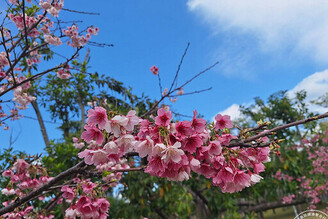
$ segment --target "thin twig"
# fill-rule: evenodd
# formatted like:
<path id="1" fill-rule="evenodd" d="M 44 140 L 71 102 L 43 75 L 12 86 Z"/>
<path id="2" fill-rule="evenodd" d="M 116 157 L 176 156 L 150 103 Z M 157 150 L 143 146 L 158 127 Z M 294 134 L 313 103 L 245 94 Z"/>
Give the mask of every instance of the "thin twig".
<path id="1" fill-rule="evenodd" d="M 184 60 L 185 55 L 186 56 L 188 49 L 190 45 L 190 42 L 188 42 L 187 47 L 186 47 L 184 52 L 180 60 L 180 62 L 177 69 L 174 79 L 172 82 L 171 86 L 170 87 L 169 92 L 171 92 L 174 85 L 175 84 L 176 84 L 175 88 L 177 87 L 177 83 L 178 75 L 180 71 L 181 66 Z"/>
<path id="2" fill-rule="evenodd" d="M 28 78 L 25 80 L 9 88 L 1 93 L 0 92 L 0 96 L 2 96 L 8 92 L 25 83 L 31 81 L 35 80 L 39 78 L 45 74 L 49 72 L 53 71 L 65 66 L 72 60 L 75 58 L 79 51 L 80 50 L 83 48 L 81 47 L 76 50 L 76 52 L 71 56 L 73 57 L 69 58 L 66 62 L 60 64 L 59 66 L 55 67 L 52 68 L 45 71 L 32 76 L 33 77 Z"/>
<path id="3" fill-rule="evenodd" d="M 198 93 L 200 93 L 211 90 L 213 88 L 211 87 L 208 88 L 200 90 L 196 90 L 196 91 L 189 92 L 179 95 L 178 94 L 174 95 L 170 95 L 170 97 L 174 97 L 181 96 L 190 95 Z"/>
<path id="4" fill-rule="evenodd" d="M 74 13 L 86 14 L 91 15 L 100 15 L 100 13 L 88 12 L 74 10 L 70 9 L 62 8 L 61 10 Z"/>
<path id="5" fill-rule="evenodd" d="M 197 74 L 193 77 L 187 81 L 182 85 L 179 87 L 184 87 L 184 86 L 192 81 L 204 73 L 215 67 L 218 63 L 219 65 L 219 62 L 215 62 L 215 63 L 202 71 Z"/>
<path id="6" fill-rule="evenodd" d="M 271 134 L 274 132 L 294 126 L 301 124 L 307 123 L 308 122 L 313 121 L 324 118 L 328 117 L 328 112 L 325 113 L 317 116 L 316 116 L 301 120 L 293 122 L 283 125 L 279 126 L 269 130 L 266 130 L 256 135 L 246 139 L 244 139 L 238 142 L 229 144 L 229 147 L 239 146 L 239 145 L 253 141 L 254 141 L 260 138 Z"/>

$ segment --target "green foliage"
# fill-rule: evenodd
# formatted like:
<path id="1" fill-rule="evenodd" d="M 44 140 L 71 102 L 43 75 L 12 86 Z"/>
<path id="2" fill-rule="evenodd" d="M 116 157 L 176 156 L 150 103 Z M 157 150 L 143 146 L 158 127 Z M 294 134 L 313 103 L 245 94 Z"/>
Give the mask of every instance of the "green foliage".
<path id="1" fill-rule="evenodd" d="M 72 77 L 66 80 L 58 78 L 57 76 L 51 74 L 47 75 L 47 80 L 44 86 L 39 87 L 38 90 L 33 93 L 37 95 L 42 107 L 46 108 L 54 121 L 60 120 L 63 124 L 59 128 L 63 130 L 65 139 L 69 136 L 69 133 L 79 134 L 83 123 L 83 122 L 75 120 L 79 119 L 83 119 L 82 114 L 86 114 L 86 109 L 89 108 L 88 103 L 98 102 L 96 104 L 113 111 L 117 111 L 120 113 L 127 113 L 129 110 L 134 109 L 140 114 L 145 113 L 152 104 L 149 98 L 143 95 L 141 98 L 133 94 L 132 93 L 132 88 L 126 88 L 123 83 L 108 76 L 97 74 L 99 73 L 88 73 L 88 57 L 83 63 L 79 63 L 77 60 L 73 60 L 71 64 L 71 71 Z"/>
<path id="2" fill-rule="evenodd" d="M 123 176 L 124 177 L 121 182 L 124 186 L 121 190 L 122 197 L 129 203 L 129 208 L 132 210 L 130 215 L 124 218 L 141 218 L 142 216 L 150 218 L 166 218 L 170 216 L 181 218 L 188 218 L 192 213 L 194 209 L 193 199 L 191 195 L 183 185 L 160 178 L 151 176 L 145 173 L 139 172 L 131 172 Z M 114 214 L 118 214 L 116 212 L 110 211 Z"/>
<path id="3" fill-rule="evenodd" d="M 47 148 L 46 150 L 48 154 L 42 157 L 42 162 L 43 164 L 48 170 L 51 175 L 56 175 L 73 166 L 78 163 L 78 159 L 77 155 L 78 151 L 79 150 L 74 147 L 72 142 L 61 142 L 55 143 L 53 140 L 51 143 L 51 147 Z"/>

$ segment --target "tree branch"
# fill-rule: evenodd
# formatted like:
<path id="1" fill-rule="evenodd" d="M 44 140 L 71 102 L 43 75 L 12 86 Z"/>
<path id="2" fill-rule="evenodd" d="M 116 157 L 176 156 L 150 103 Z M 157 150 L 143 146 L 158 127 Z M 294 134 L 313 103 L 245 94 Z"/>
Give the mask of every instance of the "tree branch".
<path id="1" fill-rule="evenodd" d="M 320 119 L 322 119 L 328 117 L 328 112 L 325 113 L 317 116 L 316 116 L 301 120 L 293 122 L 283 125 L 279 126 L 269 130 L 266 130 L 261 133 L 249 138 L 238 141 L 239 142 L 229 144 L 229 147 L 235 147 L 249 142 L 254 141 L 260 138 L 271 134 L 274 132 L 284 129 L 301 124 L 302 124 Z"/>

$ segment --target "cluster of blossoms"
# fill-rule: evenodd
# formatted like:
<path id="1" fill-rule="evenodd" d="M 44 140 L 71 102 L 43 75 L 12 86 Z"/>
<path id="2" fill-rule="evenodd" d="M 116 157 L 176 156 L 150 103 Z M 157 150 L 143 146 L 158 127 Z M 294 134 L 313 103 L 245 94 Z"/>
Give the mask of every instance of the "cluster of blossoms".
<path id="1" fill-rule="evenodd" d="M 22 85 L 15 88 L 14 89 L 14 96 L 12 100 L 15 105 L 14 106 L 10 111 L 10 114 L 11 120 L 15 120 L 19 119 L 18 110 L 20 110 L 27 109 L 29 104 L 37 98 L 29 94 L 28 93 L 28 89 L 30 88 L 31 84 L 27 82 L 22 84 Z M 8 86 L 9 85 L 12 85 L 14 80 L 11 76 L 6 76 L 2 79 L 7 79 L 8 81 L 8 85 L 4 85 L 0 88 L 0 93 L 5 90 Z M 25 76 L 16 77 L 15 75 L 15 83 L 19 83 L 26 80 Z M 0 118 L 4 118 L 8 116 L 3 110 L 1 104 L 0 106 Z M 16 68 L 14 70 L 20 71 L 22 69 Z M 5 129 L 8 129 L 8 126 L 5 126 Z M 0 121 L 0 126 L 3 125 Z"/>
<path id="2" fill-rule="evenodd" d="M 40 0 L 39 4 L 41 7 L 43 9 L 52 15 L 52 16 L 57 17 L 59 13 L 63 7 L 64 3 L 64 0 L 45 0 L 47 1 Z"/>
<path id="3" fill-rule="evenodd" d="M 62 79 L 68 79 L 72 76 L 70 72 L 70 67 L 71 66 L 67 65 L 63 68 L 58 70 L 57 72 L 57 76 Z"/>
<path id="4" fill-rule="evenodd" d="M 289 203 L 297 197 L 301 197 L 306 198 L 310 201 L 309 209 L 316 209 L 316 205 L 320 203 L 325 202 L 325 198 L 328 194 L 328 146 L 327 148 L 328 140 L 328 129 L 324 133 L 315 135 L 312 139 L 303 139 L 301 145 L 297 145 L 290 148 L 292 150 L 294 150 L 298 153 L 307 152 L 307 158 L 312 164 L 310 167 L 311 170 L 307 172 L 307 174 L 297 178 L 284 174 L 278 170 L 274 176 L 276 179 L 294 183 L 297 182 L 297 188 L 299 189 L 299 193 L 295 194 L 291 194 L 287 196 L 283 197 L 283 203 Z M 328 213 L 328 208 L 326 210 Z"/>
<path id="5" fill-rule="evenodd" d="M 94 183 L 89 180 L 81 180 L 75 177 L 74 182 L 76 183 L 74 187 L 70 187 L 66 185 L 61 188 L 61 190 L 63 193 L 63 198 L 72 205 L 68 208 L 65 213 L 65 218 L 74 218 L 79 217 L 82 219 L 87 219 L 96 218 L 103 219 L 107 218 L 108 214 L 107 213 L 110 205 L 107 199 L 97 197 L 104 191 L 101 191 L 98 185 Z"/>
<path id="6" fill-rule="evenodd" d="M 130 152 L 137 152 L 140 157 L 147 157 L 148 162 L 145 172 L 155 176 L 166 178 L 170 180 L 181 181 L 189 179 L 192 171 L 211 179 L 213 184 L 220 187 L 223 192 L 228 192 L 233 193 L 260 181 L 262 177 L 258 174 L 264 170 L 263 162 L 268 162 L 270 149 L 268 147 L 256 148 L 228 147 L 231 140 L 238 138 L 233 135 L 229 131 L 233 126 L 229 116 L 216 115 L 214 124 L 206 124 L 205 120 L 201 118 L 197 118 L 197 112 L 195 111 L 192 121 L 186 121 L 172 122 L 172 113 L 168 110 L 164 108 L 159 109 L 156 116 L 153 121 L 139 118 L 135 115 L 135 111 L 130 111 L 127 116 L 119 115 L 108 118 L 106 110 L 100 107 L 88 110 L 88 116 L 87 123 L 81 137 L 89 144 L 88 149 L 79 153 L 79 157 L 85 159 L 86 164 L 95 166 L 104 165 L 110 166 L 118 163 L 120 158 Z"/>
<path id="7" fill-rule="evenodd" d="M 38 49 L 34 49 L 32 48 L 38 46 L 38 44 L 35 40 L 33 43 L 33 46 L 30 47 L 30 51 L 31 51 L 29 54 L 28 58 L 26 58 L 26 61 L 28 66 L 33 66 L 31 65 L 39 63 L 42 61 L 40 60 L 42 56 L 39 53 Z"/>
<path id="8" fill-rule="evenodd" d="M 19 0 L 9 0 L 9 4 L 10 3 L 14 5 L 19 5 Z M 33 1 L 31 0 L 26 0 L 26 2 L 30 3 Z"/>
<path id="9" fill-rule="evenodd" d="M 82 219 L 91 219 L 95 218 L 100 219 L 106 219 L 108 215 L 107 213 L 110 205 L 107 199 L 103 198 L 91 198 L 87 196 L 81 196 L 75 204 L 70 206 L 66 211 L 65 217 L 68 218 L 74 218 L 79 217 Z"/>
<path id="10" fill-rule="evenodd" d="M 24 18 L 23 14 L 8 14 L 8 16 L 11 20 L 16 26 L 19 30 L 24 30 L 26 24 L 26 28 L 31 28 L 36 24 L 38 20 L 36 17 L 32 16 L 27 16 L 25 13 L 25 20 L 24 22 Z M 35 31 L 32 31 L 28 36 L 36 37 L 39 35 L 39 31 L 34 26 Z"/>
<path id="11" fill-rule="evenodd" d="M 14 90 L 14 97 L 12 100 L 16 103 L 15 106 L 18 109 L 23 110 L 21 109 L 25 109 L 29 108 L 27 106 L 28 104 L 36 99 L 37 98 L 33 96 L 28 94 L 28 90 L 31 86 L 31 85 L 28 81 L 20 86 L 16 87 Z M 25 76 L 21 76 L 17 78 L 16 77 L 16 82 L 20 83 L 21 82 L 26 80 L 26 78 Z M 11 78 L 7 78 L 10 80 L 11 80 Z"/>
<path id="12" fill-rule="evenodd" d="M 293 202 L 292 201 L 295 197 L 295 195 L 294 194 L 290 194 L 290 195 L 283 197 L 283 202 L 282 203 L 284 204 L 289 203 Z"/>
<path id="13" fill-rule="evenodd" d="M 5 52 L 0 52 L 0 68 L 2 68 L 6 66 L 9 66 L 9 62 L 7 56 Z M 4 72 L 0 72 L 3 74 L 0 74 L 0 78 L 1 76 L 2 78 L 5 77 L 5 76 Z"/>
<path id="14" fill-rule="evenodd" d="M 72 47 L 80 47 L 86 45 L 88 41 L 89 40 L 91 39 L 91 35 L 97 35 L 99 30 L 99 28 L 88 28 L 87 33 L 85 36 L 80 36 L 80 35 L 78 31 L 79 28 L 77 26 L 73 25 L 69 27 L 66 28 L 68 29 L 64 29 L 63 32 L 66 36 L 70 37 L 71 41 L 67 42 L 67 46 L 68 45 Z"/>
<path id="15" fill-rule="evenodd" d="M 304 191 L 304 195 L 311 199 L 311 204 L 310 209 L 315 209 L 316 208 L 315 204 L 322 202 L 322 197 L 327 197 L 328 193 L 328 146 L 327 148 L 328 142 L 328 128 L 323 135 L 324 136 L 320 136 L 322 145 L 315 145 L 319 142 L 319 135 L 317 135 L 313 138 L 309 140 L 302 140 L 307 145 L 306 150 L 308 154 L 308 160 L 312 161 L 312 168 L 313 168 L 310 172 L 311 175 L 318 176 L 316 177 L 310 177 L 306 179 L 301 183 L 301 187 Z M 325 210 L 328 211 L 328 206 Z M 328 201 L 325 202 L 328 204 Z"/>
<path id="16" fill-rule="evenodd" d="M 286 174 L 283 174 L 279 169 L 274 176 L 273 174 L 273 177 L 279 180 L 285 180 L 289 182 L 292 182 L 294 179 L 295 178 Z"/>
<path id="17" fill-rule="evenodd" d="M 30 192 L 30 191 L 38 188 L 53 178 L 48 176 L 46 170 L 42 167 L 36 164 L 34 165 L 28 163 L 22 159 L 18 159 L 14 164 L 12 168 L 4 171 L 2 174 L 4 177 L 8 177 L 10 180 L 6 188 L 3 188 L 1 191 L 2 195 L 8 196 L 8 200 L 1 205 L 7 206 L 15 201 L 12 197 L 18 197 L 18 198 L 22 197 Z M 51 215 L 47 217 L 43 216 L 44 215 L 39 215 L 33 210 L 33 206 L 29 206 L 22 209 L 23 208 L 18 208 L 14 211 L 3 215 L 4 218 L 36 218 L 32 215 L 38 215 L 38 218 L 42 218 L 49 219 L 54 218 Z M 39 200 L 43 200 L 45 197 L 40 195 Z"/>
<path id="18" fill-rule="evenodd" d="M 30 86 L 29 82 L 23 83 L 30 79 L 25 75 L 34 76 L 26 73 L 27 69 L 31 69 L 37 64 L 41 62 L 43 54 L 42 51 L 48 44 L 58 46 L 62 44 L 61 38 L 53 34 L 55 30 L 51 31 L 55 23 L 51 20 L 52 16 L 57 17 L 63 6 L 64 0 L 40 0 L 39 5 L 43 11 L 41 10 L 34 14 L 28 13 L 29 5 L 25 5 L 20 0 L 10 0 L 9 3 L 13 3 L 11 13 L 6 16 L 16 25 L 16 31 L 11 29 L 2 28 L 0 38 L 4 40 L 3 44 L 6 51 L 0 51 L 0 96 L 2 96 L 9 90 L 13 90 L 14 97 L 10 100 L 0 100 L 0 126 L 4 126 L 5 130 L 9 128 L 5 121 L 10 116 L 12 120 L 20 118 L 18 115 L 3 111 L 9 107 L 11 111 L 23 110 L 27 108 L 28 104 L 35 100 L 35 97 L 28 94 L 28 90 Z M 78 28 L 74 25 L 63 32 L 69 37 L 71 42 L 67 43 L 74 47 L 80 47 L 86 44 L 92 35 L 98 35 L 99 28 L 89 27 L 85 36 L 79 36 Z M 66 66 L 56 71 L 59 78 L 66 79 L 71 78 L 68 62 Z M 3 107 L 3 103 L 13 102 L 14 106 Z M 15 58 L 20 53 L 25 55 L 12 60 L 10 58 L 11 56 Z M 25 6 L 25 15 L 21 7 Z M 22 51 L 18 51 L 23 48 L 29 48 Z M 25 1 L 31 4 L 31 0 Z"/>
<path id="19" fill-rule="evenodd" d="M 150 71 L 155 75 L 158 75 L 159 73 L 159 68 L 157 66 L 153 65 L 154 66 L 150 67 Z"/>

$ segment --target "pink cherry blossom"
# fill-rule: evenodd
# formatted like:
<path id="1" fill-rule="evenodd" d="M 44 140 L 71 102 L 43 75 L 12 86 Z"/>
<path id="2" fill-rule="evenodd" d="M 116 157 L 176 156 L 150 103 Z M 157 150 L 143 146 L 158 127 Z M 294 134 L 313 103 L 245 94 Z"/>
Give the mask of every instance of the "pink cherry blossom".
<path id="1" fill-rule="evenodd" d="M 81 138 L 85 140 L 87 142 L 91 142 L 89 141 L 95 140 L 98 145 L 102 144 L 102 143 L 104 139 L 103 133 L 97 128 L 94 126 L 86 125 L 84 128 L 87 130 L 82 133 Z"/>
<path id="2" fill-rule="evenodd" d="M 150 68 L 150 70 L 154 75 L 158 75 L 159 73 L 159 68 L 154 65 Z"/>
<path id="3" fill-rule="evenodd" d="M 177 95 L 183 95 L 184 94 L 184 90 L 183 87 L 181 88 L 177 91 Z"/>
<path id="4" fill-rule="evenodd" d="M 195 109 L 193 112 L 193 118 L 191 122 L 191 124 L 192 128 L 196 131 L 195 132 L 199 133 L 203 132 L 205 128 L 206 120 L 201 118 L 196 118 L 197 114 L 197 112 Z"/>
<path id="5" fill-rule="evenodd" d="M 215 128 L 216 130 L 221 129 L 229 128 L 229 129 L 233 127 L 233 124 L 231 120 L 230 121 L 230 116 L 226 115 L 222 116 L 223 115 L 220 114 L 216 115 L 215 119 L 216 123 L 215 124 Z"/>
<path id="6" fill-rule="evenodd" d="M 115 137 L 119 137 L 121 135 L 122 131 L 123 128 L 126 127 L 129 121 L 128 117 L 117 115 L 106 123 L 104 127 L 105 130 L 110 133 L 113 133 Z"/>
<path id="7" fill-rule="evenodd" d="M 138 152 L 140 157 L 146 157 L 148 155 L 150 157 L 152 156 L 152 152 L 154 145 L 154 141 L 148 136 L 147 135 L 146 140 L 137 142 L 134 146 L 136 152 Z"/>
<path id="8" fill-rule="evenodd" d="M 178 135 L 182 136 L 185 137 L 183 136 L 188 136 L 192 134 L 193 130 L 191 128 L 191 123 L 188 121 L 184 121 L 176 123 L 175 128 L 176 131 Z"/>
<path id="9" fill-rule="evenodd" d="M 159 126 L 168 126 L 172 118 L 172 113 L 163 108 L 160 108 L 157 112 L 158 116 L 155 119 L 155 124 Z"/>
<path id="10" fill-rule="evenodd" d="M 108 121 L 108 119 L 107 114 L 105 109 L 101 107 L 95 107 L 95 109 L 92 109 L 88 110 L 88 115 L 87 123 L 90 125 L 98 125 L 99 129 L 102 130 L 104 129 L 105 125 Z"/>
<path id="11" fill-rule="evenodd" d="M 67 199 L 69 200 L 73 200 L 75 196 L 75 191 L 74 189 L 69 187 L 69 186 L 66 185 L 62 187 L 61 190 L 63 193 L 63 195 L 62 196 Z"/>
<path id="12" fill-rule="evenodd" d="M 178 148 L 182 147 L 180 142 L 176 142 L 175 144 L 171 146 L 167 146 L 167 148 L 162 151 L 163 156 L 162 157 L 162 161 L 163 159 L 165 163 L 167 163 L 171 161 L 176 163 L 180 162 L 182 154 L 183 155 L 184 155 L 184 151 Z"/>
<path id="13" fill-rule="evenodd" d="M 85 192 L 87 194 L 91 194 L 94 188 L 96 188 L 96 184 L 90 181 L 86 181 L 82 183 L 82 188 L 84 193 Z"/>
<path id="14" fill-rule="evenodd" d="M 198 135 L 193 135 L 191 136 L 186 138 L 183 142 L 183 148 L 184 150 L 190 152 L 188 153 L 192 153 L 196 152 L 196 149 L 200 147 L 203 143 L 203 142 L 200 136 Z"/>
<path id="15" fill-rule="evenodd" d="M 139 124 L 139 119 L 136 115 L 136 111 L 134 110 L 130 110 L 132 111 L 129 111 L 126 117 L 128 118 L 128 122 L 126 126 L 125 127 L 127 131 L 132 131 L 137 124 Z"/>

